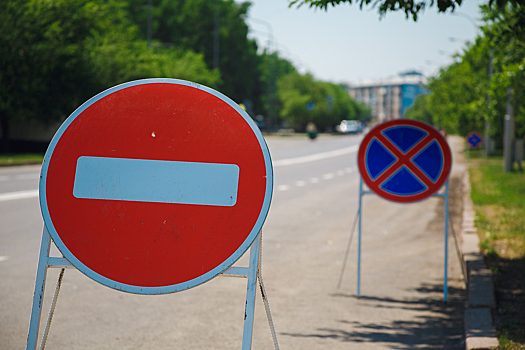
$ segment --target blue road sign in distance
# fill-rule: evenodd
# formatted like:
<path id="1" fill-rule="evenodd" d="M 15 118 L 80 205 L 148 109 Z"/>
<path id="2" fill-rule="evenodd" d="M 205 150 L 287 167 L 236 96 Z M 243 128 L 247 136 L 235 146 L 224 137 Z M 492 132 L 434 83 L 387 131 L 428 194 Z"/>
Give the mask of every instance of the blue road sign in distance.
<path id="1" fill-rule="evenodd" d="M 409 203 L 422 200 L 432 195 L 438 191 L 448 178 L 452 164 L 450 148 L 444 137 L 434 128 L 430 125 L 416 120 L 404 119 L 398 119 L 380 124 L 375 127 L 366 135 L 361 143 L 358 154 L 358 167 L 363 180 L 370 189 L 381 197 L 394 202 Z"/>
<path id="2" fill-rule="evenodd" d="M 480 148 L 483 143 L 483 139 L 482 135 L 477 132 L 472 132 L 468 134 L 466 138 L 468 144 L 470 148 Z"/>

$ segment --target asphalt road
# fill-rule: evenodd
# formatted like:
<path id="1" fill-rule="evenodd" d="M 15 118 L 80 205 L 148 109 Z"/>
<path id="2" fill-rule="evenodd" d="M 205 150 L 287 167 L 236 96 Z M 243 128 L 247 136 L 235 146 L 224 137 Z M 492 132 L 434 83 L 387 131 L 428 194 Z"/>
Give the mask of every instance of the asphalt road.
<path id="1" fill-rule="evenodd" d="M 434 198 L 412 205 L 395 204 L 367 194 L 363 201 L 363 235 L 361 297 L 356 298 L 356 245 L 354 239 L 341 288 L 336 287 L 345 248 L 357 208 L 359 178 L 356 166 L 356 153 L 361 136 L 323 136 L 314 141 L 299 137 L 271 137 L 267 139 L 274 165 L 275 188 L 271 208 L 263 230 L 263 252 L 262 271 L 279 343 L 282 349 L 464 349 L 462 311 L 463 290 L 460 266 L 449 241 L 449 302 L 443 302 L 443 199 Z M 49 349 L 241 349 L 246 279 L 219 277 L 193 289 L 175 294 L 156 296 L 134 295 L 116 291 L 98 284 L 75 270 L 66 270 L 47 345 Z M 20 349 L 25 347 L 31 308 L 42 227 L 42 221 L 37 196 L 39 166 L 0 168 L 0 344 L 0 349 Z M 253 349 L 272 349 L 273 345 L 261 298 L 258 293 L 254 326 Z M 59 270 L 50 269 L 48 275 L 41 330 L 44 326 Z M 236 265 L 247 265 L 247 257 L 242 257 Z"/>

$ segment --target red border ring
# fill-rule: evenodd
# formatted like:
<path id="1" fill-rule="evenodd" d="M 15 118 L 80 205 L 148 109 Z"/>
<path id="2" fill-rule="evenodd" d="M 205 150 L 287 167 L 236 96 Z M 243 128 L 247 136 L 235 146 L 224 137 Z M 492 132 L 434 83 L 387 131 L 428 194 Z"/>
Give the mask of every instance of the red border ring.
<path id="1" fill-rule="evenodd" d="M 445 183 L 449 176 L 452 164 L 452 157 L 449 145 L 444 137 L 431 125 L 417 120 L 407 119 L 398 119 L 379 124 L 372 128 L 362 141 L 359 149 L 357 158 L 359 171 L 364 182 L 373 192 L 383 198 L 394 202 L 405 203 L 411 203 L 423 200 L 435 194 Z M 443 168 L 440 175 L 433 185 L 426 190 L 418 194 L 402 196 L 389 193 L 381 189 L 380 186 L 382 183 L 378 184 L 372 179 L 366 168 L 366 151 L 372 141 L 384 130 L 392 127 L 405 125 L 423 129 L 433 139 L 426 144 L 436 139 L 443 153 Z"/>

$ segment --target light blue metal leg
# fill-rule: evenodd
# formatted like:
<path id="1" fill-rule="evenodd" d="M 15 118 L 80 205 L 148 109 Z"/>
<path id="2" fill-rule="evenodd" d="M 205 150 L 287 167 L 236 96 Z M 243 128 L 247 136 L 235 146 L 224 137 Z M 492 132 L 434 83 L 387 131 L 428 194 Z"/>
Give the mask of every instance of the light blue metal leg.
<path id="1" fill-rule="evenodd" d="M 447 178 L 445 189 L 445 226 L 444 237 L 445 240 L 444 245 L 444 284 L 443 289 L 444 297 L 444 301 L 448 301 L 448 233 L 449 211 L 449 181 Z"/>
<path id="2" fill-rule="evenodd" d="M 47 271 L 47 266 L 50 249 L 50 241 L 51 239 L 46 227 L 44 226 L 41 244 L 41 248 L 37 270 L 31 317 L 26 350 L 35 350 L 37 346 L 37 342 L 39 330 L 41 311 L 44 294 Z"/>
<path id="3" fill-rule="evenodd" d="M 252 245 L 250 251 L 250 261 L 249 266 L 245 310 L 242 350 L 250 350 L 251 346 L 253 330 L 253 326 L 255 306 L 255 302 L 257 277 L 260 249 L 260 231 Z"/>
<path id="4" fill-rule="evenodd" d="M 361 267 L 361 250 L 362 216 L 362 207 L 363 185 L 363 181 L 361 177 L 360 178 L 359 193 L 358 222 L 358 238 L 357 271 L 357 297 L 360 297 L 360 287 Z"/>

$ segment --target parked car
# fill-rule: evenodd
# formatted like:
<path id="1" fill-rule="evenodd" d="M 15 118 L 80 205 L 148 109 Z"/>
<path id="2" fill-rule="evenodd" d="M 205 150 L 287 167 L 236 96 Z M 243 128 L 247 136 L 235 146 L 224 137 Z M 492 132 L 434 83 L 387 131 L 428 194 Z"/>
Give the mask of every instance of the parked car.
<path id="1" fill-rule="evenodd" d="M 353 120 L 343 120 L 336 128 L 337 131 L 342 133 L 349 134 L 355 134 L 360 133 L 362 132 L 364 128 L 363 124 L 359 121 Z"/>

